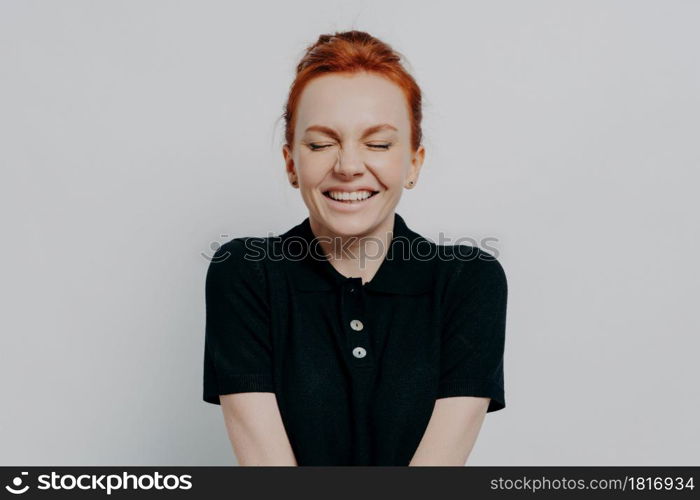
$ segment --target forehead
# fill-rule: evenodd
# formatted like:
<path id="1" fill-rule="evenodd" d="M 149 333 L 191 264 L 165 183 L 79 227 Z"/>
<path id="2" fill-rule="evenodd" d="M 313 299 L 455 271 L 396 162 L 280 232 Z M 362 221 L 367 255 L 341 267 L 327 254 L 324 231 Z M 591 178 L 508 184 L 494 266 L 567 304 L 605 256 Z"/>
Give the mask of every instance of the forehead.
<path id="1" fill-rule="evenodd" d="M 408 107 L 404 93 L 399 86 L 382 76 L 370 73 L 346 74 L 335 73 L 315 78 L 308 83 L 301 94 L 297 109 L 296 129 L 303 131 L 309 124 L 323 124 L 341 130 L 387 122 L 396 126 L 400 131 L 408 129 L 409 123 Z"/>

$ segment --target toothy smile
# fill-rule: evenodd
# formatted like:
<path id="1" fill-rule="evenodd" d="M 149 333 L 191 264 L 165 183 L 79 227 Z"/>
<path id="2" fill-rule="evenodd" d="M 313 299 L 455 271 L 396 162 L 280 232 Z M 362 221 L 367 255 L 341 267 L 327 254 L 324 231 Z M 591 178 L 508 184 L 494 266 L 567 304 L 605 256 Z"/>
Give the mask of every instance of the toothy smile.
<path id="1" fill-rule="evenodd" d="M 355 191 L 334 191 L 332 190 L 323 192 L 324 195 L 334 200 L 349 203 L 356 202 L 360 202 L 368 199 L 378 193 L 378 191 L 361 190 Z"/>

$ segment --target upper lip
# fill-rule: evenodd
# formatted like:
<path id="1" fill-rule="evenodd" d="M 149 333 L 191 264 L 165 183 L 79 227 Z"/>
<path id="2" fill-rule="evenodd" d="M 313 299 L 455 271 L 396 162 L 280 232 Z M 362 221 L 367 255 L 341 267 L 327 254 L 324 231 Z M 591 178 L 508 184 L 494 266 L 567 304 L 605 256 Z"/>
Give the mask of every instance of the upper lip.
<path id="1" fill-rule="evenodd" d="M 323 192 L 335 191 L 344 192 L 367 191 L 372 192 L 378 192 L 379 190 L 371 187 L 363 186 L 357 187 L 334 187 L 326 189 Z"/>

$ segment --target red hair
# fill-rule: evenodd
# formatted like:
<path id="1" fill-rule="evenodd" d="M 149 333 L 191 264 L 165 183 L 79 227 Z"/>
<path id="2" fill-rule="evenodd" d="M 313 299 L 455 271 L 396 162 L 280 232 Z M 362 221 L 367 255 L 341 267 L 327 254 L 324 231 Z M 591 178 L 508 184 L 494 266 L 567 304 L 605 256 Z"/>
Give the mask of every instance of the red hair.
<path id="1" fill-rule="evenodd" d="M 352 30 L 343 32 L 337 32 L 333 35 L 327 34 L 320 35 L 317 41 L 308 47 L 296 69 L 296 77 L 291 85 L 283 117 L 286 123 L 285 132 L 286 143 L 291 147 L 293 143 L 296 110 L 302 91 L 312 79 L 330 73 L 357 73 L 365 71 L 375 73 L 388 79 L 398 85 L 404 93 L 407 102 L 411 124 L 411 144 L 413 151 L 417 150 L 422 140 L 422 93 L 414 79 L 406 70 L 401 62 L 404 56 L 389 45 L 363 31 Z"/>

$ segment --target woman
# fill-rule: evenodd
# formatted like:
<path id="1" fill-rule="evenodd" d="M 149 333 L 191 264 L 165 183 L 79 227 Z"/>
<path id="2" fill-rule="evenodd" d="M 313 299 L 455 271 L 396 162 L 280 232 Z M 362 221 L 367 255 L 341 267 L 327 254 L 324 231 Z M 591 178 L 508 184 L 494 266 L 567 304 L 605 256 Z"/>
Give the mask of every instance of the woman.
<path id="1" fill-rule="evenodd" d="M 237 237 L 219 247 L 209 267 L 206 282 L 206 322 L 203 400 L 222 406 L 228 434 L 240 465 L 465 465 L 486 413 L 505 408 L 503 370 L 507 285 L 504 270 L 494 257 L 473 246 L 434 244 L 411 230 L 395 210 L 404 189 L 414 189 L 426 153 L 421 143 L 421 92 L 390 46 L 364 32 L 350 31 L 321 36 L 305 53 L 288 96 L 283 154 L 290 184 L 299 190 L 310 216 L 279 237 Z"/>

